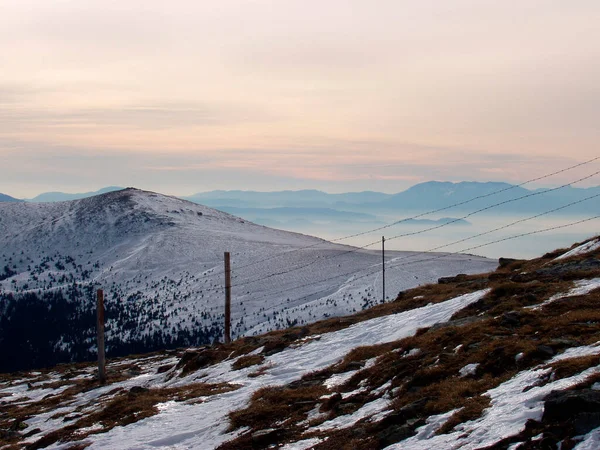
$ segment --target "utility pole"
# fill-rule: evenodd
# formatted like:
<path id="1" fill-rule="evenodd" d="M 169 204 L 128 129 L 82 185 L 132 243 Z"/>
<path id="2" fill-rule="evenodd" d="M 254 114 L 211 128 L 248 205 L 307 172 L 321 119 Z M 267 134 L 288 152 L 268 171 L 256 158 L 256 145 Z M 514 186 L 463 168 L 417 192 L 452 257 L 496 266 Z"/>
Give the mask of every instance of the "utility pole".
<path id="1" fill-rule="evenodd" d="M 385 303 L 386 296 L 385 295 L 385 238 L 386 237 L 382 236 L 382 303 Z"/>
<path id="2" fill-rule="evenodd" d="M 225 281 L 225 299 L 224 330 L 224 342 L 228 344 L 231 340 L 230 324 L 231 318 L 231 275 L 230 256 L 230 252 L 225 252 L 224 255 Z"/>
<path id="3" fill-rule="evenodd" d="M 104 330 L 105 325 L 104 320 L 104 294 L 102 288 L 97 291 L 97 338 L 98 360 L 98 376 L 100 383 L 104 384 L 106 381 L 106 368 L 105 353 Z"/>

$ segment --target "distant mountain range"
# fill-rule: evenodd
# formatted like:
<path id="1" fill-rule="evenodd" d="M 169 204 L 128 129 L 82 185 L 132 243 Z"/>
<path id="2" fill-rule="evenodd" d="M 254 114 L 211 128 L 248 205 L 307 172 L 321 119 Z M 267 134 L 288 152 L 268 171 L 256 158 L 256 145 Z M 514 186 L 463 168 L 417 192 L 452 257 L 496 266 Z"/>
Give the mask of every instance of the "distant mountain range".
<path id="1" fill-rule="evenodd" d="M 369 191 L 332 194 L 317 190 L 309 190 L 265 192 L 232 190 L 228 191 L 219 190 L 204 192 L 181 198 L 232 213 L 248 219 L 259 217 L 272 221 L 277 216 L 295 217 L 310 221 L 314 215 L 322 219 L 335 217 L 339 220 L 361 221 L 373 219 L 373 215 L 385 213 L 398 214 L 439 209 L 457 211 L 471 211 L 502 203 L 489 212 L 495 213 L 527 213 L 540 212 L 576 202 L 580 202 L 561 211 L 566 214 L 578 214 L 600 209 L 600 196 L 586 201 L 585 198 L 600 194 L 600 186 L 588 188 L 567 187 L 559 189 L 543 189 L 529 190 L 522 187 L 500 182 L 445 182 L 432 181 L 418 184 L 400 193 L 391 194 Z M 73 194 L 54 192 L 41 194 L 28 201 L 37 202 L 52 202 L 79 199 L 122 189 L 114 185 L 92 192 Z M 0 194 L 0 201 L 18 201 L 11 197 Z"/>
<path id="2" fill-rule="evenodd" d="M 81 199 L 90 197 L 110 192 L 121 190 L 124 188 L 120 187 L 114 186 L 110 186 L 101 189 L 97 191 L 82 193 L 76 193 L 50 192 L 43 193 L 27 201 L 36 202 L 52 202 L 67 201 Z"/>
<path id="3" fill-rule="evenodd" d="M 383 213 L 400 214 L 404 212 L 427 211 L 432 210 L 473 211 L 495 205 L 491 213 L 529 213 L 545 211 L 576 202 L 581 202 L 564 209 L 565 214 L 585 213 L 600 209 L 600 197 L 584 200 L 588 197 L 600 194 L 600 187 L 584 188 L 571 187 L 530 190 L 506 183 L 492 182 L 461 182 L 457 183 L 432 181 L 418 184 L 402 192 L 393 195 L 375 192 L 362 192 L 338 194 L 328 194 L 321 191 L 311 190 L 268 192 L 244 191 L 214 191 L 196 194 L 185 198 L 191 201 L 219 208 L 323 208 L 327 208 L 348 212 L 359 212 L 365 214 L 378 214 Z"/>
<path id="4" fill-rule="evenodd" d="M 246 191 L 234 190 L 230 191 L 216 190 L 211 192 L 198 193 L 184 198 L 191 201 L 211 206 L 225 205 L 229 206 L 271 208 L 276 207 L 298 207 L 317 208 L 350 205 L 358 205 L 370 203 L 378 203 L 393 197 L 393 195 L 369 191 L 332 194 L 317 190 L 300 190 L 294 191 L 290 190 L 270 192 Z"/>
<path id="5" fill-rule="evenodd" d="M 20 202 L 24 200 L 20 200 L 5 194 L 0 193 L 0 202 Z"/>

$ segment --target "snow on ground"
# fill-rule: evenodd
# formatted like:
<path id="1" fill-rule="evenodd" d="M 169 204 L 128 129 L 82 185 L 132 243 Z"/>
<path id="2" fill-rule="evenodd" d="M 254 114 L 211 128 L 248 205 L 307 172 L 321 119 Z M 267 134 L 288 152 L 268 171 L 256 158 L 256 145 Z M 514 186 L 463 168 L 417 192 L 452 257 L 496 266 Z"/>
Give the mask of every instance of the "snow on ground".
<path id="1" fill-rule="evenodd" d="M 325 441 L 325 439 L 314 438 L 310 439 L 304 440 L 284 445 L 280 450 L 308 450 L 312 448 L 318 444 Z"/>
<path id="2" fill-rule="evenodd" d="M 381 413 L 387 410 L 389 405 L 389 400 L 383 398 L 379 398 L 364 405 L 352 414 L 339 416 L 320 425 L 311 429 L 310 431 L 325 431 L 351 427 L 359 421 L 365 418 L 377 415 L 378 420 L 382 420 L 386 415 Z"/>
<path id="3" fill-rule="evenodd" d="M 236 371 L 230 370 L 234 360 L 228 360 L 182 378 L 176 378 L 158 383 L 153 386 L 180 386 L 194 382 L 218 383 L 223 382 L 242 385 L 238 390 L 212 396 L 203 403 L 193 405 L 174 403 L 162 409 L 159 414 L 125 427 L 117 427 L 106 433 L 90 436 L 91 449 L 116 448 L 139 449 L 170 448 L 185 449 L 198 448 L 209 449 L 235 437 L 235 433 L 227 433 L 229 412 L 245 407 L 253 392 L 265 386 L 282 386 L 299 379 L 305 374 L 326 368 L 338 362 L 349 352 L 356 347 L 392 342 L 414 334 L 417 329 L 447 321 L 456 312 L 486 295 L 487 289 L 465 295 L 440 303 L 388 316 L 368 320 L 338 331 L 324 334 L 317 340 L 308 341 L 303 345 L 285 350 L 269 357 L 264 361 L 265 375 L 258 377 L 247 377 L 257 370 L 255 366 Z M 372 406 L 374 412 L 381 411 L 386 408 L 382 401 Z"/>
<path id="4" fill-rule="evenodd" d="M 561 255 L 555 259 L 555 261 L 571 257 L 580 255 L 591 252 L 600 248 L 600 239 L 596 239 L 587 242 Z"/>
<path id="5" fill-rule="evenodd" d="M 583 441 L 576 445 L 573 450 L 596 450 L 600 448 L 600 428 L 598 428 L 593 430 L 584 436 Z"/>
<path id="6" fill-rule="evenodd" d="M 577 280 L 575 283 L 575 287 L 569 291 L 565 293 L 561 293 L 553 295 L 548 299 L 540 304 L 525 307 L 528 309 L 532 309 L 536 310 L 541 308 L 546 305 L 562 299 L 570 297 L 577 296 L 585 295 L 596 289 L 600 287 L 600 278 L 592 278 L 594 279 L 582 280 Z"/>
<path id="7" fill-rule="evenodd" d="M 451 433 L 440 435 L 432 435 L 428 433 L 420 433 L 399 443 L 387 447 L 388 450 L 429 450 L 433 448 L 446 449 L 471 449 L 488 447 L 501 440 L 520 433 L 525 427 L 527 420 L 531 419 L 539 421 L 543 414 L 545 397 L 553 390 L 562 390 L 582 382 L 592 375 L 600 373 L 600 366 L 590 368 L 574 376 L 553 381 L 540 385 L 542 381 L 552 370 L 548 365 L 562 360 L 584 356 L 600 354 L 600 342 L 592 345 L 573 348 L 532 369 L 521 372 L 511 379 L 487 392 L 491 399 L 491 406 L 484 411 L 481 418 L 458 425 Z M 438 419 L 439 426 L 443 425 Z"/>

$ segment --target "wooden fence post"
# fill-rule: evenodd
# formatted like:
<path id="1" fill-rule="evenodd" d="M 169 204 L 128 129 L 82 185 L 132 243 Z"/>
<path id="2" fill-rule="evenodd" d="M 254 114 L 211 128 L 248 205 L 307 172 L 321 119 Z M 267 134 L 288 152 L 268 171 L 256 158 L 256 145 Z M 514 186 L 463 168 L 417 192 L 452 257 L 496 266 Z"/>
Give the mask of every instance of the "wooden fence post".
<path id="1" fill-rule="evenodd" d="M 228 344 L 231 340 L 231 332 L 230 328 L 231 316 L 231 275 L 230 256 L 230 252 L 225 252 L 224 255 L 225 277 L 225 294 L 224 335 L 224 342 Z"/>
<path id="2" fill-rule="evenodd" d="M 104 330 L 104 294 L 102 288 L 97 291 L 97 337 L 98 359 L 98 376 L 100 383 L 104 384 L 106 381 L 106 368 L 105 353 Z"/>
<path id="3" fill-rule="evenodd" d="M 381 303 L 385 303 L 386 299 L 385 290 L 385 238 L 386 237 L 382 236 L 382 299 Z"/>

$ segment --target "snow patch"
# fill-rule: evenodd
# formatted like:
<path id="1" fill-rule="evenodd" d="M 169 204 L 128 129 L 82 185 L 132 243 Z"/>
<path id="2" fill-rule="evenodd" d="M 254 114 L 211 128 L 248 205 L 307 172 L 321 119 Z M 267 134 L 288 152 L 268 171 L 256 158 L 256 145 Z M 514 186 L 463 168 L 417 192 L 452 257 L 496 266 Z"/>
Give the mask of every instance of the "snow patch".
<path id="1" fill-rule="evenodd" d="M 459 372 L 460 377 L 474 376 L 476 373 L 478 366 L 479 368 L 479 363 L 475 363 L 471 364 L 468 364 L 460 369 Z"/>
<path id="2" fill-rule="evenodd" d="M 554 261 L 568 258 L 574 256 L 576 256 L 591 252 L 600 248 L 600 239 L 595 239 L 597 240 L 592 240 L 581 245 L 561 255 L 554 259 Z"/>
<path id="3" fill-rule="evenodd" d="M 575 282 L 575 286 L 576 287 L 565 293 L 561 293 L 553 295 L 547 300 L 540 304 L 524 307 L 528 309 L 538 310 L 544 306 L 564 298 L 576 296 L 585 295 L 594 290 L 600 287 L 600 278 L 594 278 L 587 280 L 579 280 Z"/>

